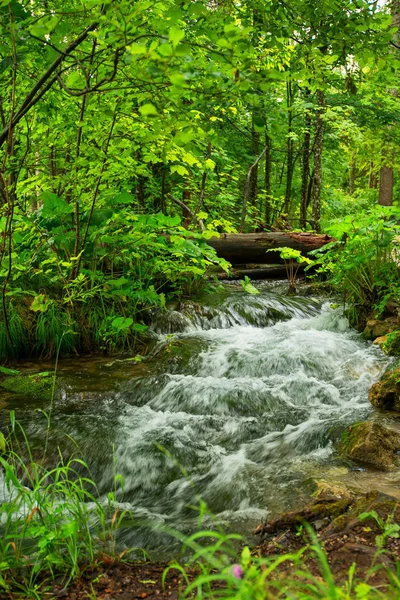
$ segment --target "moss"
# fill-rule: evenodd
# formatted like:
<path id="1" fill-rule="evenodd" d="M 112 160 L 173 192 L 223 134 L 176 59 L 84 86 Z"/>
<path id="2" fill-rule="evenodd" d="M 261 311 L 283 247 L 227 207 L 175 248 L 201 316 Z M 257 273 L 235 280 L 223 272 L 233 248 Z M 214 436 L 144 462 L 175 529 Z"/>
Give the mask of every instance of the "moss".
<path id="1" fill-rule="evenodd" d="M 3 381 L 1 382 L 1 386 L 8 391 L 21 395 L 36 396 L 51 398 L 53 386 L 53 379 L 48 373 L 43 374 L 38 374 L 27 376 L 21 375 L 8 377 Z"/>
<path id="2" fill-rule="evenodd" d="M 388 410 L 400 411 L 400 368 L 396 368 L 396 369 L 386 372 L 380 381 L 372 385 L 369 392 L 369 400 L 376 408 Z"/>
<path id="3" fill-rule="evenodd" d="M 339 451 L 341 455 L 352 460 L 366 464 L 382 470 L 392 470 L 396 465 L 396 460 L 395 451 L 400 448 L 400 434 L 397 432 L 377 422 L 370 421 L 358 423 L 347 429 L 342 436 L 339 446 Z"/>

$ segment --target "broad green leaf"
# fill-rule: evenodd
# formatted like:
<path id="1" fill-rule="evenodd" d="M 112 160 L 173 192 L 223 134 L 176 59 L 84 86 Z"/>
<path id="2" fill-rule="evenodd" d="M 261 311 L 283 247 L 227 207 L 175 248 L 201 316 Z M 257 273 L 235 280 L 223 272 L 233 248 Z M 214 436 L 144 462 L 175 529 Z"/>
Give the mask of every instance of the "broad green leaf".
<path id="1" fill-rule="evenodd" d="M 51 304 L 52 304 L 52 300 L 48 299 L 45 294 L 40 294 L 36 296 L 35 296 L 30 306 L 30 310 L 34 311 L 35 312 L 46 312 Z"/>
<path id="2" fill-rule="evenodd" d="M 57 217 L 70 214 L 73 212 L 73 206 L 69 204 L 64 200 L 60 198 L 55 194 L 46 190 L 42 195 L 43 205 L 41 209 L 41 215 L 45 217 Z"/>
<path id="3" fill-rule="evenodd" d="M 150 102 L 139 107 L 139 111 L 143 116 L 150 117 L 157 116 L 158 114 L 156 107 L 152 104 Z"/>
<path id="4" fill-rule="evenodd" d="M 172 43 L 174 47 L 178 45 L 178 44 L 185 36 L 185 32 L 181 29 L 177 27 L 172 27 L 169 31 L 169 39 Z"/>

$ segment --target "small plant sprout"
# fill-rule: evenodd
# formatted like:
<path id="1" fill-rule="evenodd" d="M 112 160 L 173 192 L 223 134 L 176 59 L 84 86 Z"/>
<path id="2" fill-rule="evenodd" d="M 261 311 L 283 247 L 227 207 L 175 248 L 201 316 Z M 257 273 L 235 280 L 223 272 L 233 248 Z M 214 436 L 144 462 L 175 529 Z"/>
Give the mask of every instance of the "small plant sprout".
<path id="1" fill-rule="evenodd" d="M 301 252 L 292 248 L 286 247 L 282 247 L 279 251 L 280 258 L 284 260 L 289 288 L 289 293 L 293 294 L 296 293 L 296 287 L 295 287 L 297 275 L 300 267 L 305 263 L 309 265 L 313 264 L 313 261 L 307 257 L 301 254 Z M 266 251 L 269 252 L 276 252 L 275 248 Z"/>

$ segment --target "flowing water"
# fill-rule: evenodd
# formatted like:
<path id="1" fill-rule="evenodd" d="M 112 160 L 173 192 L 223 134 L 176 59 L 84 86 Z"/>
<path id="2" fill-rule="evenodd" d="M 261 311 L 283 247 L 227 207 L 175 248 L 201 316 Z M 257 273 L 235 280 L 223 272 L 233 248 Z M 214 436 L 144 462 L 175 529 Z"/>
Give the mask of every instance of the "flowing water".
<path id="1" fill-rule="evenodd" d="M 126 544 L 144 547 L 160 546 L 165 539 L 154 535 L 154 528 L 169 524 L 189 533 L 196 527 L 200 497 L 219 522 L 224 522 L 241 531 L 248 531 L 268 514 L 288 509 L 301 503 L 311 491 L 313 478 L 329 477 L 330 472 L 346 472 L 353 467 L 340 459 L 333 444 L 345 426 L 370 416 L 372 412 L 368 399 L 368 389 L 388 364 L 388 360 L 377 347 L 363 341 L 360 335 L 350 329 L 341 309 L 333 309 L 328 302 L 317 298 L 285 296 L 282 285 L 267 282 L 258 284 L 262 294 L 251 297 L 232 284 L 225 292 L 208 296 L 200 304 L 188 303 L 179 310 L 154 315 L 152 325 L 155 341 L 151 359 L 137 366 L 131 361 L 83 360 L 66 361 L 61 364 L 61 387 L 52 414 L 51 446 L 73 451 L 72 436 L 89 465 L 102 493 L 112 489 L 115 471 L 124 475 L 124 490 L 119 492 L 120 505 L 132 510 L 139 527 L 126 530 L 122 538 Z M 39 398 L 25 398 L 10 394 L 4 397 L 5 408 L 15 408 L 31 440 L 39 447 L 42 442 L 47 422 L 34 408 L 50 409 L 47 403 Z"/>

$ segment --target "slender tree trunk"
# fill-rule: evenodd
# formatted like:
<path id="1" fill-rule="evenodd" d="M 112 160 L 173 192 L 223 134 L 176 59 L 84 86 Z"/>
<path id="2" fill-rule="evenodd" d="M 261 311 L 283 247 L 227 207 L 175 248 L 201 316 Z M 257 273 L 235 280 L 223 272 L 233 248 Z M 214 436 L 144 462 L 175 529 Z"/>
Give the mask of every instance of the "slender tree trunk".
<path id="1" fill-rule="evenodd" d="M 293 119 L 292 111 L 293 99 L 293 90 L 291 80 L 287 84 L 287 99 L 288 121 L 287 150 L 287 164 L 286 185 L 285 194 L 284 211 L 287 215 L 290 211 L 291 195 L 294 166 L 293 155 L 292 123 Z"/>
<path id="2" fill-rule="evenodd" d="M 265 193 L 266 197 L 265 214 L 265 221 L 266 225 L 270 225 L 271 221 L 271 177 L 272 157 L 272 153 L 271 140 L 269 136 L 268 131 L 266 131 L 265 138 L 265 145 L 266 149 L 265 158 Z"/>
<path id="3" fill-rule="evenodd" d="M 207 173 L 205 170 L 202 175 L 202 179 L 201 184 L 199 199 L 196 209 L 195 214 L 197 214 L 201 209 L 204 201 L 206 184 L 207 177 Z M 207 161 L 211 156 L 212 149 L 212 145 L 209 141 L 207 148 L 206 159 Z"/>
<path id="4" fill-rule="evenodd" d="M 380 170 L 379 189 L 379 204 L 383 206 L 393 206 L 393 188 L 394 176 L 393 167 L 382 166 Z"/>
<path id="5" fill-rule="evenodd" d="M 373 162 L 371 162 L 370 165 L 369 175 L 368 182 L 368 188 L 371 189 L 376 189 L 377 187 L 377 175 L 376 177 L 375 167 Z"/>
<path id="6" fill-rule="evenodd" d="M 244 191 L 241 219 L 240 226 L 240 232 L 242 233 L 244 228 L 247 214 L 247 206 L 249 197 L 250 183 L 251 178 L 253 169 L 257 168 L 260 161 L 263 157 L 266 152 L 267 148 L 268 147 L 264 147 L 264 149 L 250 168 L 247 175 Z"/>
<path id="7" fill-rule="evenodd" d="M 349 194 L 352 195 L 354 194 L 355 190 L 356 167 L 356 156 L 355 152 L 352 153 L 350 169 L 349 184 Z"/>
<path id="8" fill-rule="evenodd" d="M 313 227 L 317 232 L 320 232 L 321 198 L 322 180 L 322 162 L 323 140 L 323 119 L 322 115 L 324 106 L 324 91 L 317 91 L 317 98 L 318 107 L 317 111 L 314 150 L 314 178 L 311 196 L 312 219 Z"/>
<path id="9" fill-rule="evenodd" d="M 306 228 L 307 212 L 307 208 L 309 174 L 310 150 L 311 128 L 311 112 L 307 109 L 303 147 L 302 168 L 301 200 L 300 203 L 300 228 Z M 310 95 L 310 90 L 307 89 L 305 95 L 307 100 Z"/>
<path id="10" fill-rule="evenodd" d="M 249 184 L 249 201 L 252 206 L 255 206 L 257 197 L 258 189 L 258 162 L 256 166 L 251 172 L 251 176 Z M 254 110 L 252 115 L 251 148 L 251 154 L 254 161 L 259 153 L 259 149 L 260 133 L 256 132 L 254 126 L 255 112 Z"/>
<path id="11" fill-rule="evenodd" d="M 163 166 L 162 176 L 161 187 L 161 210 L 163 214 L 167 214 L 166 209 L 166 167 L 164 163 Z"/>

